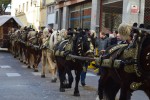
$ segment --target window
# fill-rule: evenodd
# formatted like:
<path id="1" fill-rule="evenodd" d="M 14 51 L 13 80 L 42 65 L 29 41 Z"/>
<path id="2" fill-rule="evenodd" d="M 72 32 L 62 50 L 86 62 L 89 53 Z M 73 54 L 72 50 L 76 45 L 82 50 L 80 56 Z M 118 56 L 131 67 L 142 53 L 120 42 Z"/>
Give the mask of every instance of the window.
<path id="1" fill-rule="evenodd" d="M 15 14 L 19 13 L 18 12 L 18 9 L 15 9 Z"/>
<path id="2" fill-rule="evenodd" d="M 72 28 L 80 28 L 78 27 L 85 29 L 86 28 L 90 29 L 91 21 L 91 6 L 92 6 L 91 2 L 87 2 L 89 3 L 86 3 L 78 5 L 72 6 L 70 10 L 69 27 L 70 26 Z"/>
<path id="3" fill-rule="evenodd" d="M 31 0 L 31 7 L 32 5 L 33 0 Z"/>
<path id="4" fill-rule="evenodd" d="M 51 13 L 54 13 L 54 6 L 52 6 L 51 9 Z"/>
<path id="5" fill-rule="evenodd" d="M 48 9 L 48 14 L 54 13 L 54 6 L 49 6 Z"/>
<path id="6" fill-rule="evenodd" d="M 48 14 L 52 13 L 51 12 L 51 6 L 49 6 L 48 9 Z"/>
<path id="7" fill-rule="evenodd" d="M 21 7 L 19 4 L 19 12 L 21 12 L 20 6 Z"/>
<path id="8" fill-rule="evenodd" d="M 42 0 L 42 6 L 45 6 L 46 4 L 46 0 Z"/>

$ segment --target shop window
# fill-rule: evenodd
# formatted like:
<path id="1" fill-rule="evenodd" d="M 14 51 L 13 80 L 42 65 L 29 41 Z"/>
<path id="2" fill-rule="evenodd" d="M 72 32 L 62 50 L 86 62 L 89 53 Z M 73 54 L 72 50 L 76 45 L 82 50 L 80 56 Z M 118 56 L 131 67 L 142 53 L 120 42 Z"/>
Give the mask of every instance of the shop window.
<path id="1" fill-rule="evenodd" d="M 91 21 L 91 9 L 88 9 L 83 11 L 82 20 L 82 25 L 83 29 L 87 28 L 90 29 Z"/>
<path id="2" fill-rule="evenodd" d="M 69 26 L 72 28 L 78 28 L 79 27 L 84 29 L 85 28 L 89 28 L 90 30 L 91 20 L 91 2 L 89 2 L 87 3 L 78 5 L 71 7 L 70 14 L 70 19 L 69 17 L 70 21 Z"/>

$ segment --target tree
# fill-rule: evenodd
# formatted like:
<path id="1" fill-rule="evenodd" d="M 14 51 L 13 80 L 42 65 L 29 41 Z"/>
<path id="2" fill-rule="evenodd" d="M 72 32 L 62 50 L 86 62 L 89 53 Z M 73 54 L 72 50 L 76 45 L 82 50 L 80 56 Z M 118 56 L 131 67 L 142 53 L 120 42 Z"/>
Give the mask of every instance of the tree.
<path id="1" fill-rule="evenodd" d="M 0 0 L 0 15 L 4 15 L 5 13 L 5 11 L 8 6 L 11 2 L 11 0 Z"/>

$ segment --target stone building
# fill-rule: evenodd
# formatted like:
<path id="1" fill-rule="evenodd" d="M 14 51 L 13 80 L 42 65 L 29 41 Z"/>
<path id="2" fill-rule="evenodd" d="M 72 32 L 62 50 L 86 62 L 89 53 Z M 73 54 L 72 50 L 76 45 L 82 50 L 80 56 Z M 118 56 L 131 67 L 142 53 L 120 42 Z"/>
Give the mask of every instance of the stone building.
<path id="1" fill-rule="evenodd" d="M 145 14 L 148 12 L 148 4 L 150 4 L 149 0 L 56 0 L 56 4 L 55 8 L 56 8 L 55 14 L 56 12 L 55 28 L 61 29 L 62 28 L 68 29 L 66 28 L 70 27 L 77 28 L 79 27 L 84 28 L 88 28 L 96 30 L 99 30 L 99 26 L 101 30 L 103 29 L 107 31 L 107 32 L 111 32 L 112 30 L 116 30 L 120 23 L 124 22 L 132 25 L 135 22 L 140 23 L 138 24 L 147 22 L 145 18 L 147 18 Z"/>

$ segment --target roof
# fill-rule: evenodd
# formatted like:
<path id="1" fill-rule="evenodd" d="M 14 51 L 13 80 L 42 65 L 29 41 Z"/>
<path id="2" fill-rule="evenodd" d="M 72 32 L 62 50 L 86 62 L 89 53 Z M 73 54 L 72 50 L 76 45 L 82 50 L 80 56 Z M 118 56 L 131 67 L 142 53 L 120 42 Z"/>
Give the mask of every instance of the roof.
<path id="1" fill-rule="evenodd" d="M 0 26 L 1 26 L 6 23 L 9 19 L 13 18 L 16 22 L 17 23 L 21 26 L 24 26 L 22 23 L 17 17 L 8 15 L 4 15 L 0 16 Z"/>

